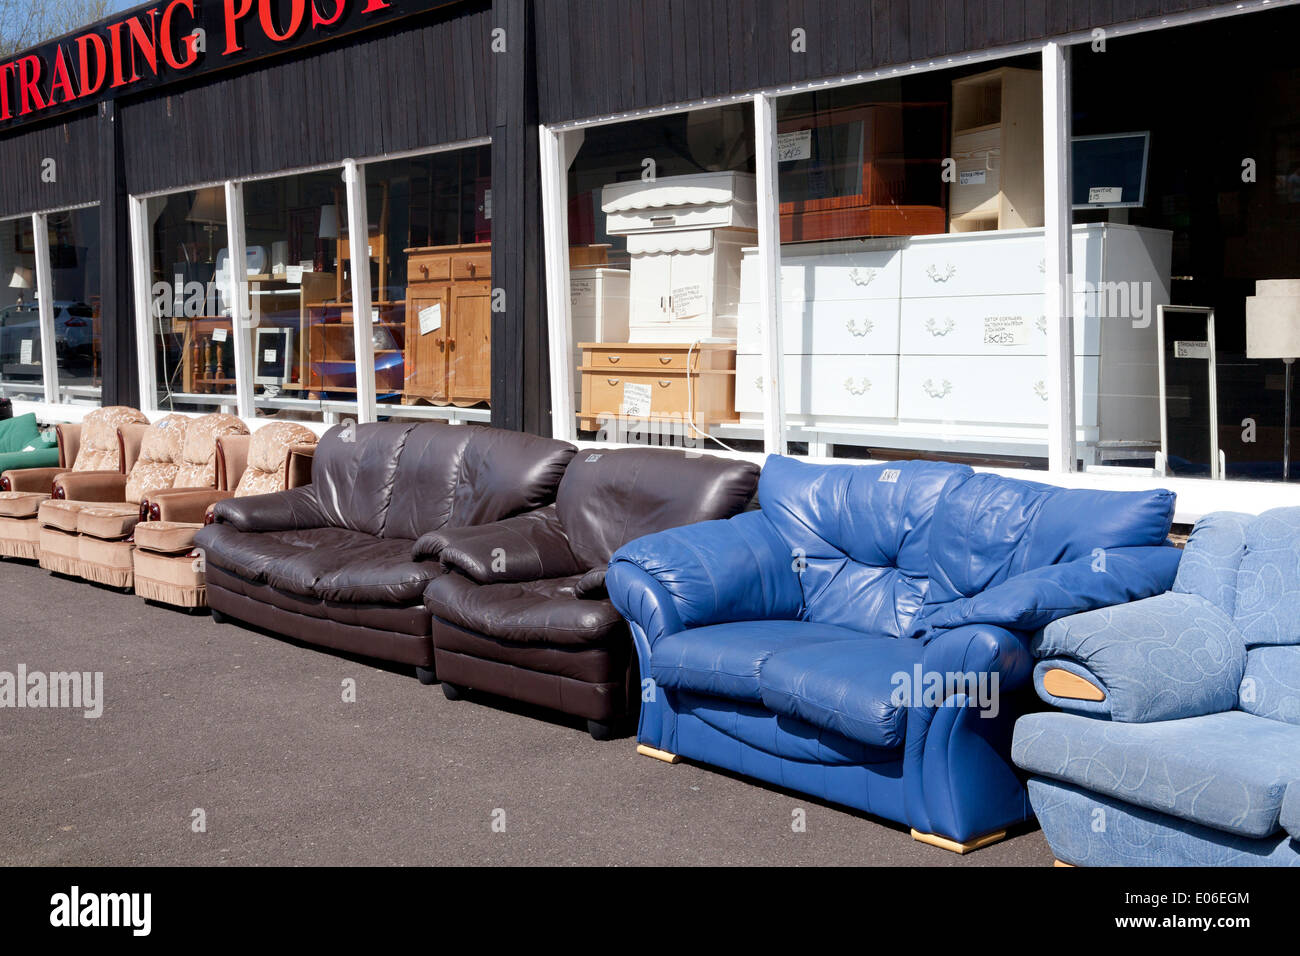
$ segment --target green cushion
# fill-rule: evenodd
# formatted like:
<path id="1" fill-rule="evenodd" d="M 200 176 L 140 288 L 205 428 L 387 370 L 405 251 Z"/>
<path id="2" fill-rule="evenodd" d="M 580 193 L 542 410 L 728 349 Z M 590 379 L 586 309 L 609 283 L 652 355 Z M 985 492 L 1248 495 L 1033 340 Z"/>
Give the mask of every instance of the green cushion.
<path id="1" fill-rule="evenodd" d="M 40 447 L 45 445 L 34 414 L 29 413 L 0 422 L 0 454 L 18 452 L 30 446 Z"/>
<path id="2" fill-rule="evenodd" d="M 20 452 L 0 453 L 0 472 L 15 469 L 57 467 L 59 463 L 59 454 L 57 446 L 47 446 L 41 443 L 34 451 Z"/>

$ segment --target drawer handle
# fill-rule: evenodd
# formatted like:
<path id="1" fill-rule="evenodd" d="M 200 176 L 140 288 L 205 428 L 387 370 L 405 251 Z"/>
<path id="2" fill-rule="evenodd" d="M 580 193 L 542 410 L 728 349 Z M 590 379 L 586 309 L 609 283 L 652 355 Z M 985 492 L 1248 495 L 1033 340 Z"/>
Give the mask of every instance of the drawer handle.
<path id="1" fill-rule="evenodd" d="M 658 356 L 659 360 L 662 365 L 669 365 L 673 360 L 672 356 Z"/>
<path id="2" fill-rule="evenodd" d="M 621 359 L 621 355 L 610 355 L 606 357 L 611 364 L 617 364 Z"/>
<path id="3" fill-rule="evenodd" d="M 851 376 L 845 380 L 844 387 L 851 395 L 860 396 L 864 394 L 871 389 L 871 382 L 865 376 L 856 382 Z"/>
<path id="4" fill-rule="evenodd" d="M 846 328 L 849 333 L 856 337 L 864 337 L 870 333 L 874 328 L 874 323 L 868 318 L 862 318 L 861 323 L 850 317 L 846 322 Z"/>
<path id="5" fill-rule="evenodd" d="M 1045 335 L 1047 331 L 1047 321 L 1045 315 L 1040 315 L 1035 321 L 1035 326 L 1039 331 Z"/>
<path id="6" fill-rule="evenodd" d="M 671 380 L 659 380 L 658 383 L 661 387 L 666 388 L 670 387 L 674 382 Z"/>
<path id="7" fill-rule="evenodd" d="M 608 385 L 613 386 L 617 386 L 620 380 L 617 378 L 607 378 Z"/>
<path id="8" fill-rule="evenodd" d="M 942 325 L 933 317 L 928 317 L 924 325 L 925 329 L 934 337 L 943 337 L 950 333 L 955 327 L 955 321 L 950 317 L 945 319 Z"/>
<path id="9" fill-rule="evenodd" d="M 849 270 L 849 279 L 856 285 L 863 287 L 870 285 L 872 281 L 876 278 L 880 270 L 877 268 L 870 268 L 854 267 Z"/>
<path id="10" fill-rule="evenodd" d="M 944 283 L 951 279 L 956 273 L 956 268 L 950 261 L 942 270 L 934 264 L 929 265 L 926 270 L 926 273 L 933 282 L 940 283 Z"/>
<path id="11" fill-rule="evenodd" d="M 1049 397 L 1049 393 L 1044 380 L 1039 380 L 1035 381 L 1033 388 L 1034 391 L 1042 401 L 1047 401 Z"/>
<path id="12" fill-rule="evenodd" d="M 1038 265 L 1038 269 L 1042 274 L 1046 274 L 1045 258 L 1041 258 Z"/>
<path id="13" fill-rule="evenodd" d="M 764 381 L 762 376 L 755 377 L 755 385 L 758 391 L 762 392 L 764 389 Z"/>
<path id="14" fill-rule="evenodd" d="M 927 395 L 935 399 L 941 399 L 949 395 L 953 389 L 950 381 L 946 379 L 942 380 L 941 384 L 936 385 L 932 379 L 927 379 L 921 384 Z"/>

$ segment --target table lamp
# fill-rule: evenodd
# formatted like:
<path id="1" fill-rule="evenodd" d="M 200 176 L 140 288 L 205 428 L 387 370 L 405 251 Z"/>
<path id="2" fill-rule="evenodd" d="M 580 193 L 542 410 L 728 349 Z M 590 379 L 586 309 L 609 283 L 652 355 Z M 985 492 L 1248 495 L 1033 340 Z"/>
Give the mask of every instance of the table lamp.
<path id="1" fill-rule="evenodd" d="M 1295 359 L 1300 353 L 1300 279 L 1257 280 L 1255 294 L 1246 298 L 1247 358 L 1280 359 L 1285 363 L 1284 397 L 1283 480 L 1289 480 L 1290 434 L 1291 430 L 1291 389 L 1292 369 Z"/>
<path id="2" fill-rule="evenodd" d="M 33 271 L 30 267 L 16 266 L 9 282 L 9 287 L 22 290 L 31 289 L 33 284 Z M 24 298 L 21 290 L 16 300 L 16 305 L 20 310 L 24 305 Z"/>
<path id="3" fill-rule="evenodd" d="M 210 263 L 214 261 L 213 234 L 226 225 L 225 199 L 223 187 L 209 187 L 198 190 L 186 221 L 201 224 L 208 235 L 209 254 L 206 262 Z"/>

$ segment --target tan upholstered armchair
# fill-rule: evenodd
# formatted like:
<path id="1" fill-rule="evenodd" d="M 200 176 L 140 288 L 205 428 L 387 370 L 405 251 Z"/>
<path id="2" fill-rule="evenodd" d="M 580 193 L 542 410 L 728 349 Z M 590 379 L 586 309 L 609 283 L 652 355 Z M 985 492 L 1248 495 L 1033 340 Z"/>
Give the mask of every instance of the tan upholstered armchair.
<path id="1" fill-rule="evenodd" d="M 61 475 L 54 481 L 54 498 L 41 504 L 39 515 L 42 568 L 129 590 L 133 579 L 133 533 L 140 518 L 141 504 L 150 494 L 169 488 L 218 489 L 222 476 L 218 472 L 216 442 L 224 434 L 247 434 L 246 426 L 236 417 L 217 413 L 194 418 L 173 414 L 142 430 L 137 425 L 121 428 L 128 459 L 134 461 L 126 475 Z M 138 455 L 131 456 L 131 447 L 138 447 Z"/>
<path id="2" fill-rule="evenodd" d="M 289 422 L 275 422 L 262 427 L 251 436 L 223 436 L 218 443 L 218 459 L 226 477 L 226 490 L 176 489 L 149 495 L 144 505 L 145 519 L 135 527 L 134 585 L 137 595 L 149 600 L 191 609 L 207 607 L 205 571 L 202 555 L 195 551 L 194 535 L 202 528 L 212 505 L 228 497 L 243 497 L 277 492 L 311 483 L 311 458 L 318 437 L 304 426 Z"/>
<path id="3" fill-rule="evenodd" d="M 124 426 L 146 426 L 148 420 L 140 411 L 124 406 L 110 406 L 88 413 L 80 425 L 70 424 L 57 425 L 59 466 L 10 470 L 0 475 L 0 555 L 35 560 L 40 556 L 38 515 L 40 504 L 50 498 L 52 483 L 63 474 L 72 473 L 83 477 L 95 474 L 123 475 L 129 463 L 119 429 Z"/>

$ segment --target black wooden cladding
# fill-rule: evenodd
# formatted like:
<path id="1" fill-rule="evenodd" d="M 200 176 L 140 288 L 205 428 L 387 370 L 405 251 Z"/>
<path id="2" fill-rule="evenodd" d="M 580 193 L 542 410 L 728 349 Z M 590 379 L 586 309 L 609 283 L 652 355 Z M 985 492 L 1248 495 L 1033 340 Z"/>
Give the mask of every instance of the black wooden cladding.
<path id="1" fill-rule="evenodd" d="M 25 129 L 22 135 L 0 136 L 0 218 L 99 200 L 101 191 L 98 139 L 99 121 L 93 109 Z M 46 159 L 54 160 L 54 182 L 43 181 L 42 174 Z"/>
<path id="2" fill-rule="evenodd" d="M 749 91 L 1009 45 L 1202 8 L 1236 6 L 1223 0 L 536 0 L 540 121 L 553 123 Z M 792 50 L 792 30 L 805 30 L 806 53 Z"/>
<path id="3" fill-rule="evenodd" d="M 487 0 L 440 11 L 367 32 L 342 45 L 322 47 L 186 85 L 169 87 L 125 104 L 120 109 L 124 135 L 128 189 L 133 193 L 156 191 L 421 148 L 489 135 L 487 56 L 492 11 Z"/>

